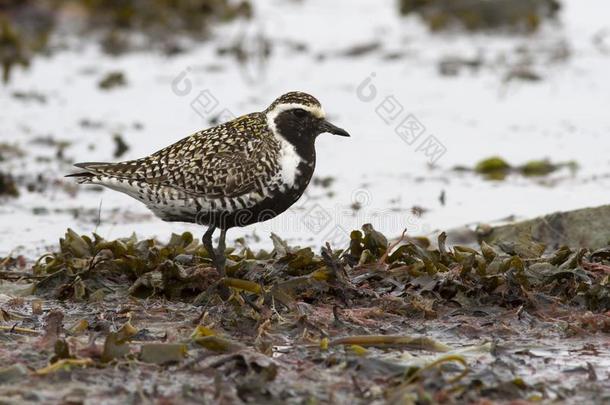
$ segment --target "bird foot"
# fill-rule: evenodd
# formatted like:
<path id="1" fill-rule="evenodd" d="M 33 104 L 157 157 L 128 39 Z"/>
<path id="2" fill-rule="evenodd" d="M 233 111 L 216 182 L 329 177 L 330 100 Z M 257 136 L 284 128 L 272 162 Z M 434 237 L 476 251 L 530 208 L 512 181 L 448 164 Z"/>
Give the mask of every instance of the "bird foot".
<path id="1" fill-rule="evenodd" d="M 204 235 L 202 239 L 203 244 L 209 254 L 210 258 L 220 277 L 219 281 L 212 288 L 217 291 L 220 297 L 224 300 L 228 299 L 230 295 L 229 288 L 224 283 L 226 276 L 226 258 L 225 254 L 226 246 L 225 244 L 226 230 L 221 230 L 221 233 L 217 249 L 214 249 L 212 241 L 212 237 L 215 227 L 211 226 Z"/>
<path id="2" fill-rule="evenodd" d="M 226 270 L 225 272 L 226 258 L 224 251 L 220 252 L 216 251 L 214 263 L 220 277 L 216 285 L 216 291 L 223 301 L 228 300 L 231 294 L 228 286 L 224 282 L 226 278 Z"/>
<path id="3" fill-rule="evenodd" d="M 225 252 L 220 252 L 216 251 L 214 254 L 213 263 L 221 279 L 224 279 L 226 276 L 226 269 L 225 271 L 226 263 L 226 257 L 224 253 Z"/>

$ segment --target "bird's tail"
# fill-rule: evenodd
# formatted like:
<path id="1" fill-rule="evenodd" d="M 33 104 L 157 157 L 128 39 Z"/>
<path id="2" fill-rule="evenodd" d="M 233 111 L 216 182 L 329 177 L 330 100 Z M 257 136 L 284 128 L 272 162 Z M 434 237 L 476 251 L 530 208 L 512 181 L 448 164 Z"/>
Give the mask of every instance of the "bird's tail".
<path id="1" fill-rule="evenodd" d="M 88 183 L 92 180 L 95 175 L 93 173 L 87 172 L 79 172 L 75 173 L 69 174 L 63 177 L 75 177 L 78 183 L 81 184 Z"/>
<path id="2" fill-rule="evenodd" d="M 110 163 L 97 162 L 85 162 L 73 164 L 74 166 L 85 170 L 80 172 L 72 173 L 65 176 L 66 177 L 76 177 L 78 184 L 89 183 L 97 176 L 103 174 L 103 169 L 113 164 Z"/>

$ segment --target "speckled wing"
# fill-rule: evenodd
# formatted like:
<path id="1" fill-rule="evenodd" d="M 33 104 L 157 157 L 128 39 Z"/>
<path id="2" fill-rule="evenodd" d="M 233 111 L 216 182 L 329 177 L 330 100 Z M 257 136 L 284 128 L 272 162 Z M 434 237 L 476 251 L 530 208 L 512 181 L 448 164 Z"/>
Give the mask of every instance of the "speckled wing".
<path id="1" fill-rule="evenodd" d="M 76 165 L 95 174 L 136 181 L 142 181 L 152 185 L 172 187 L 192 196 L 213 198 L 234 197 L 255 191 L 261 191 L 279 172 L 278 158 L 280 145 L 267 127 L 264 115 L 260 113 L 254 113 L 194 134 L 145 158 L 118 163 L 87 163 Z"/>

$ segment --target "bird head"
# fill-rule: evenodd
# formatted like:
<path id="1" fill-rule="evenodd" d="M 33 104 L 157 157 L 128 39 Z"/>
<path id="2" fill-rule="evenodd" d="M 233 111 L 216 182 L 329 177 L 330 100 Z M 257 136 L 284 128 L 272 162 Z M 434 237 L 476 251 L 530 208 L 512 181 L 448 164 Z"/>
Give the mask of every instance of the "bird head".
<path id="1" fill-rule="evenodd" d="M 329 133 L 341 136 L 350 136 L 345 130 L 334 125 L 326 120 L 325 113 L 320 103 L 315 97 L 303 92 L 294 91 L 285 94 L 276 99 L 264 112 L 266 116 L 268 125 L 275 134 L 281 136 L 295 145 L 307 143 L 312 143 L 319 134 L 324 133 Z"/>

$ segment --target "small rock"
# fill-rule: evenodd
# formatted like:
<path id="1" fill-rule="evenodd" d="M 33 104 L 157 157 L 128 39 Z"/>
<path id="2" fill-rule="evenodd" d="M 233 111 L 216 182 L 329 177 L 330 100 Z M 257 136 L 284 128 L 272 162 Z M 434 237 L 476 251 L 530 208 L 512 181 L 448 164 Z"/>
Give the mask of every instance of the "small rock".
<path id="1" fill-rule="evenodd" d="M 122 134 L 115 134 L 113 137 L 115 144 L 114 158 L 119 158 L 123 155 L 129 150 L 129 146 L 124 140 L 121 135 Z"/>
<path id="2" fill-rule="evenodd" d="M 194 260 L 194 256 L 189 254 L 178 254 L 174 259 L 175 262 L 182 265 L 188 265 L 192 264 Z"/>
<path id="3" fill-rule="evenodd" d="M 118 87 L 125 86 L 127 82 L 123 73 L 121 72 L 109 72 L 98 84 L 99 89 L 108 90 Z"/>
<path id="4" fill-rule="evenodd" d="M 12 197 L 18 197 L 19 193 L 13 176 L 7 173 L 0 172 L 0 196 L 6 195 Z"/>

